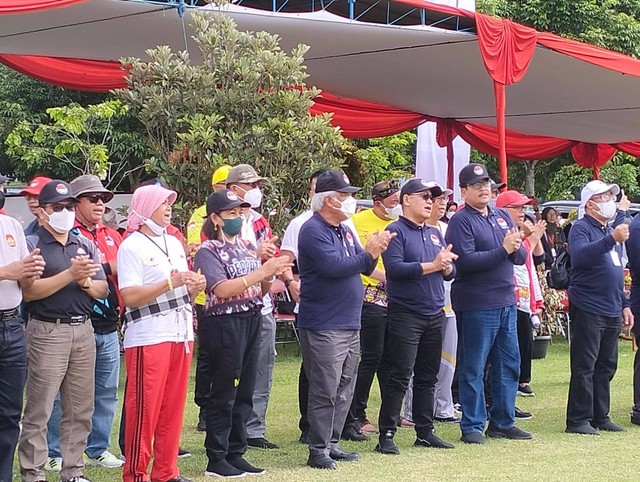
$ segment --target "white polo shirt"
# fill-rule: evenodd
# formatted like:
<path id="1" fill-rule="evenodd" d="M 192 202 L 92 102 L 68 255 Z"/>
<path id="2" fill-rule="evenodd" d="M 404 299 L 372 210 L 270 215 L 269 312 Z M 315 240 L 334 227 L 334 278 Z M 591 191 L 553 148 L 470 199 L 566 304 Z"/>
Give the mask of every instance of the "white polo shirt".
<path id="1" fill-rule="evenodd" d="M 18 221 L 7 215 L 0 214 L 0 266 L 5 266 L 13 262 L 21 260 L 29 254 L 26 241 L 22 227 Z M 0 283 L 0 310 L 10 310 L 19 306 L 22 301 L 22 293 L 18 282 L 13 280 L 2 280 Z"/>

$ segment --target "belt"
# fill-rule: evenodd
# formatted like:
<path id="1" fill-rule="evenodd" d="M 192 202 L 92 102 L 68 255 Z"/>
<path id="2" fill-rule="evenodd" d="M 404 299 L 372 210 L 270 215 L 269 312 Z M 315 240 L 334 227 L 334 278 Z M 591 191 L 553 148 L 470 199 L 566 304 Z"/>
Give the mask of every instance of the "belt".
<path id="1" fill-rule="evenodd" d="M 12 309 L 6 310 L 0 310 L 0 321 L 9 321 L 17 317 L 19 313 L 19 309 L 17 307 Z"/>
<path id="2" fill-rule="evenodd" d="M 33 318 L 40 321 L 50 323 L 56 323 L 74 325 L 80 325 L 84 323 L 90 319 L 89 315 L 84 315 L 74 316 L 67 318 L 54 318 L 37 315 L 34 315 Z"/>

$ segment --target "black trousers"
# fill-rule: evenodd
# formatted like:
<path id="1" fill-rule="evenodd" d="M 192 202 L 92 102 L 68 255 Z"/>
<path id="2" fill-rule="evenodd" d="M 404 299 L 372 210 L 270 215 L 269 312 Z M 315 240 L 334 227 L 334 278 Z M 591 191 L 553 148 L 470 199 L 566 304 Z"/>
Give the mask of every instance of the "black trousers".
<path id="1" fill-rule="evenodd" d="M 308 412 L 309 390 L 309 382 L 305 370 L 304 363 L 302 360 L 300 367 L 298 382 L 298 396 L 300 416 L 299 427 L 303 435 L 308 433 L 310 427 L 307 416 Z"/>
<path id="2" fill-rule="evenodd" d="M 366 410 L 373 381 L 380 367 L 384 349 L 384 343 L 387 326 L 387 308 L 372 303 L 364 302 L 362 307 L 360 338 L 360 345 L 361 353 L 353 400 L 351 407 L 351 418 L 355 420 L 361 420 L 366 418 Z"/>
<path id="3" fill-rule="evenodd" d="M 533 341 L 533 327 L 530 320 L 530 314 L 519 310 L 517 312 L 517 332 L 520 357 L 520 370 L 519 383 L 531 383 L 531 370 L 532 360 L 531 360 Z"/>
<path id="4" fill-rule="evenodd" d="M 206 401 L 206 428 L 205 449 L 210 462 L 217 462 L 231 455 L 243 455 L 247 449 L 246 426 L 253 408 L 252 397 L 255 388 L 261 319 L 260 312 L 256 310 L 248 313 L 204 317 L 200 327 L 200 343 L 209 352 L 210 381 L 211 389 Z"/>
<path id="5" fill-rule="evenodd" d="M 201 408 L 205 406 L 211 388 L 210 384 L 209 369 L 209 354 L 207 348 L 200 341 L 201 337 L 200 335 L 201 323 L 203 323 L 205 318 L 203 306 L 195 305 L 196 315 L 197 315 L 199 331 L 198 332 L 198 349 L 195 381 L 194 400 L 195 404 Z"/>
<path id="6" fill-rule="evenodd" d="M 618 337 L 622 327 L 622 317 L 607 317 L 588 312 L 570 304 L 571 332 L 570 360 L 571 374 L 568 398 L 567 413 L 567 426 L 576 427 L 587 424 L 597 426 L 609 421 L 610 395 L 610 383 L 614 376 L 617 369 L 618 355 Z"/>
<path id="7" fill-rule="evenodd" d="M 379 416 L 379 429 L 381 433 L 391 431 L 395 433 L 400 417 L 400 412 L 410 378 L 413 372 L 413 418 L 417 435 L 422 436 L 433 430 L 435 384 L 440 366 L 442 343 L 446 318 L 444 311 L 435 315 L 427 316 L 416 313 L 398 305 L 390 304 L 388 308 L 388 321 L 383 358 L 380 369 L 382 404 Z"/>
<path id="8" fill-rule="evenodd" d="M 636 419 L 640 419 L 640 350 L 638 350 L 635 355 L 633 369 L 633 403 L 632 416 Z M 634 324 L 633 331 L 637 345 L 640 346 L 640 312 L 634 311 L 634 317 L 639 323 Z"/>

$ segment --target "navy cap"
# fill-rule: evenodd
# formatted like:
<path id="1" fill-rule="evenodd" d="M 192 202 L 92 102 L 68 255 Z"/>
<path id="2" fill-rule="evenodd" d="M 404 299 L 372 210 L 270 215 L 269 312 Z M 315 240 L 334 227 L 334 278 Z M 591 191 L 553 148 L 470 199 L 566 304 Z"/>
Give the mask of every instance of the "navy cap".
<path id="1" fill-rule="evenodd" d="M 481 181 L 490 180 L 490 177 L 486 168 L 483 164 L 475 163 L 471 163 L 466 166 L 462 168 L 459 174 L 459 187 L 466 187 L 469 185 L 474 184 Z"/>
<path id="2" fill-rule="evenodd" d="M 434 188 L 428 182 L 418 178 L 413 178 L 406 182 L 402 187 L 400 193 L 400 199 L 403 200 L 404 196 L 422 192 L 430 191 Z"/>
<path id="3" fill-rule="evenodd" d="M 43 186 L 38 196 L 38 202 L 40 206 L 57 203 L 66 200 L 71 200 L 76 202 L 80 201 L 72 194 L 72 187 L 65 181 L 54 179 Z"/>
<path id="4" fill-rule="evenodd" d="M 362 188 L 351 186 L 348 178 L 342 170 L 329 170 L 319 175 L 317 179 L 315 192 L 319 193 L 332 191 L 344 193 L 353 193 L 357 192 Z"/>
<path id="5" fill-rule="evenodd" d="M 222 211 L 229 210 L 238 207 L 251 207 L 250 203 L 242 201 L 234 192 L 227 189 L 223 189 L 209 195 L 206 202 L 206 209 L 207 217 L 214 213 L 219 213 Z"/>

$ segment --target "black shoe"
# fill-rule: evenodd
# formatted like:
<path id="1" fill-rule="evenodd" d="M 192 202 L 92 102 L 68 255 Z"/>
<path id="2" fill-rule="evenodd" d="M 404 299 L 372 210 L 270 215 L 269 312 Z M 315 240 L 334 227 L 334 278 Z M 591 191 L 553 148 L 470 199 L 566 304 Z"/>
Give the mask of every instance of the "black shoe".
<path id="1" fill-rule="evenodd" d="M 394 432 L 388 431 L 384 435 L 379 436 L 379 442 L 376 446 L 374 450 L 382 454 L 389 455 L 398 455 L 401 453 L 393 440 Z"/>
<path id="2" fill-rule="evenodd" d="M 178 459 L 182 459 L 191 457 L 192 455 L 191 453 L 181 448 L 179 448 L 178 455 Z"/>
<path id="3" fill-rule="evenodd" d="M 368 441 L 369 437 L 356 429 L 354 426 L 349 426 L 344 429 L 340 439 L 345 440 L 359 442 Z"/>
<path id="4" fill-rule="evenodd" d="M 257 475 L 262 474 L 266 471 L 264 469 L 258 468 L 252 465 L 248 462 L 241 456 L 228 456 L 226 459 L 228 463 L 237 469 L 250 475 Z"/>
<path id="5" fill-rule="evenodd" d="M 518 386 L 517 392 L 517 396 L 527 397 L 531 397 L 535 396 L 535 394 L 531 388 L 529 384 L 523 384 Z"/>
<path id="6" fill-rule="evenodd" d="M 632 424 L 639 425 L 640 425 L 640 413 L 635 411 L 632 411 L 630 420 Z"/>
<path id="7" fill-rule="evenodd" d="M 468 432 L 470 433 L 462 434 L 461 439 L 462 442 L 469 444 L 484 444 L 485 442 L 485 438 L 482 433 L 478 432 Z"/>
<path id="8" fill-rule="evenodd" d="M 432 431 L 425 434 L 417 436 L 414 446 L 419 447 L 428 447 L 446 449 L 452 449 L 455 447 L 450 443 L 446 442 L 439 438 L 435 433 L 435 431 Z"/>
<path id="9" fill-rule="evenodd" d="M 610 420 L 596 426 L 595 428 L 602 431 L 615 432 L 625 432 L 625 429 L 617 424 Z"/>
<path id="10" fill-rule="evenodd" d="M 337 467 L 337 463 L 328 456 L 324 454 L 316 455 L 310 455 L 307 461 L 307 465 L 312 468 L 321 469 L 335 470 Z"/>
<path id="11" fill-rule="evenodd" d="M 527 440 L 533 438 L 532 434 L 526 432 L 519 428 L 515 426 L 507 429 L 502 429 L 498 427 L 492 422 L 490 422 L 486 431 L 486 436 L 494 438 L 504 438 L 514 440 Z"/>
<path id="12" fill-rule="evenodd" d="M 306 432 L 302 432 L 299 438 L 298 442 L 305 445 L 309 445 L 310 444 L 309 435 L 307 431 Z"/>
<path id="13" fill-rule="evenodd" d="M 212 477 L 227 478 L 236 478 L 245 477 L 246 473 L 238 469 L 225 460 L 224 459 L 213 463 L 210 461 L 204 474 L 206 476 Z"/>
<path id="14" fill-rule="evenodd" d="M 200 407 L 199 415 L 199 419 L 197 425 L 197 431 L 201 432 L 205 432 L 206 430 L 206 414 L 204 409 Z"/>
<path id="15" fill-rule="evenodd" d="M 577 426 L 567 426 L 565 430 L 566 433 L 570 433 L 590 435 L 600 435 L 600 431 L 589 424 L 585 422 L 585 424 Z"/>
<path id="16" fill-rule="evenodd" d="M 533 418 L 533 414 L 522 410 L 517 407 L 515 407 L 515 415 L 514 413 L 515 418 L 522 420 L 528 420 Z"/>
<path id="17" fill-rule="evenodd" d="M 359 454 L 355 452 L 347 452 L 338 447 L 335 447 L 330 450 L 329 457 L 333 460 L 338 461 L 351 462 L 355 461 L 359 459 Z"/>
<path id="18" fill-rule="evenodd" d="M 256 448 L 265 449 L 279 449 L 279 446 L 269 441 L 263 437 L 257 438 L 248 438 L 247 441 L 248 446 Z"/>
<path id="19" fill-rule="evenodd" d="M 434 417 L 434 420 L 438 422 L 445 423 L 460 423 L 461 420 L 460 417 L 452 416 L 450 417 Z"/>

